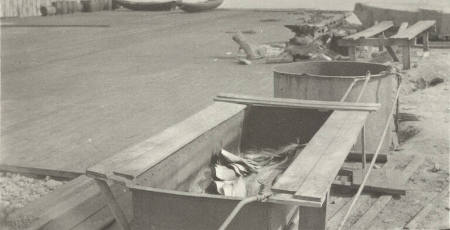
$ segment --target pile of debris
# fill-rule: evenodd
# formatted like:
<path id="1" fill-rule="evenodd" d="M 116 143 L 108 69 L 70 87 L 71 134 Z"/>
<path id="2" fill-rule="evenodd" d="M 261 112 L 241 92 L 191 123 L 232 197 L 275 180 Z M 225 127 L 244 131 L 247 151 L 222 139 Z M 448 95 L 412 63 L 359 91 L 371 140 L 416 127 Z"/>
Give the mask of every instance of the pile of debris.
<path id="1" fill-rule="evenodd" d="M 304 14 L 293 24 L 285 25 L 285 27 L 291 30 L 296 35 L 284 44 L 280 45 L 260 45 L 247 39 L 241 32 L 234 34 L 232 38 L 246 54 L 246 58 L 241 58 L 239 61 L 245 64 L 251 64 L 250 60 L 265 59 L 267 63 L 286 63 L 305 60 L 344 60 L 348 59 L 348 53 L 347 48 L 338 46 L 337 41 L 342 38 L 348 35 L 356 32 L 361 25 L 351 19 L 356 17 L 351 14 L 340 14 L 332 13 L 316 12 L 313 14 Z"/>

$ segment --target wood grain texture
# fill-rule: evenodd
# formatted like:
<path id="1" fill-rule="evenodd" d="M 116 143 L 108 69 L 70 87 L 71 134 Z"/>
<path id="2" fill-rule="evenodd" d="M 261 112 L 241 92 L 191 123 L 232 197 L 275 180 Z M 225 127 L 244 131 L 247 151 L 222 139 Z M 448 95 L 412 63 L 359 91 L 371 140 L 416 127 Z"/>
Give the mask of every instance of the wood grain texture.
<path id="1" fill-rule="evenodd" d="M 325 230 L 327 225 L 327 197 L 325 197 L 324 203 L 322 207 L 320 208 L 300 207 L 299 210 L 299 215 L 298 230 Z"/>
<path id="2" fill-rule="evenodd" d="M 404 30 L 400 32 L 395 35 L 391 36 L 391 38 L 401 38 L 410 40 L 414 38 L 420 34 L 430 29 L 434 26 L 435 26 L 436 22 L 435 20 L 421 20 L 410 26 Z"/>
<path id="3" fill-rule="evenodd" d="M 125 175 L 128 179 L 133 179 L 153 165 L 164 159 L 171 153 L 175 151 L 193 139 L 201 135 L 208 130 L 216 126 L 230 117 L 243 110 L 246 107 L 242 105 L 218 102 L 213 105 L 183 121 L 175 125 L 170 127 L 159 134 L 113 156 L 86 170 L 88 175 L 104 177 L 111 175 L 113 170 L 117 170 L 117 175 Z M 166 150 L 163 152 L 160 150 Z M 127 165 L 125 168 L 123 165 Z"/>
<path id="4" fill-rule="evenodd" d="M 403 180 L 403 174 L 397 170 L 388 170 L 380 169 L 378 170 L 373 170 L 370 175 L 365 185 L 364 190 L 366 192 L 371 192 L 380 193 L 386 195 L 406 195 L 406 188 L 403 183 L 399 183 Z M 354 170 L 352 178 L 352 187 L 356 189 L 360 186 L 363 180 L 365 171 L 363 170 Z"/>
<path id="5" fill-rule="evenodd" d="M 146 141 L 147 146 L 145 149 L 139 148 L 133 148 L 133 150 L 121 153 L 122 158 L 120 167 L 114 168 L 113 172 L 117 175 L 123 176 L 129 179 L 134 179 L 170 155 L 183 147 L 205 133 L 205 132 L 214 128 L 234 116 L 243 111 L 246 107 L 245 105 L 241 105 L 229 103 L 217 102 L 212 105 L 181 122 L 175 125 L 170 127 L 159 134 Z M 123 162 L 126 158 L 127 163 Z M 130 159 L 129 156 L 135 156 Z"/>
<path id="6" fill-rule="evenodd" d="M 407 229 L 417 229 L 419 228 L 419 224 L 425 220 L 425 219 L 437 204 L 438 203 L 444 201 L 448 202 L 449 192 L 449 190 L 446 186 L 440 193 L 436 195 L 430 203 L 425 206 L 409 221 L 405 227 Z"/>
<path id="7" fill-rule="evenodd" d="M 297 108 L 321 109 L 338 110 L 356 110 L 371 111 L 375 111 L 380 108 L 380 104 L 376 103 L 358 103 L 344 102 L 328 101 L 306 100 L 284 98 L 262 97 L 244 95 L 232 94 L 219 94 L 215 99 L 215 101 L 219 101 L 249 105 L 258 106 L 278 107 Z"/>
<path id="8" fill-rule="evenodd" d="M 31 17 L 2 19 L 2 23 L 21 26 L 2 28 L 2 133 L 0 149 L 1 153 L 0 160 L 1 164 L 47 170 L 34 172 L 52 175 L 52 171 L 83 174 L 87 168 L 132 146 L 143 141 L 211 104 L 212 98 L 220 92 L 246 93 L 264 96 L 272 95 L 271 65 L 255 65 L 244 68 L 229 60 L 222 57 L 227 51 L 235 50 L 236 46 L 224 32 L 243 26 L 250 28 L 260 25 L 267 34 L 254 35 L 265 40 L 274 40 L 284 36 L 287 40 L 291 35 L 284 27 L 275 27 L 269 23 L 261 25 L 258 20 L 263 17 L 289 18 L 287 14 L 276 12 L 217 11 L 213 13 L 187 14 L 168 12 L 148 12 L 116 11 L 110 12 L 66 15 L 62 17 Z M 66 27 L 62 25 L 108 25 L 105 27 Z M 49 25 L 53 27 L 26 27 L 24 25 Z M 211 49 L 199 49 L 200 45 L 208 45 Z M 180 46 L 185 52 L 180 56 Z M 223 23 L 219 28 L 214 22 Z"/>
<path id="9" fill-rule="evenodd" d="M 399 27 L 396 34 L 402 34 L 407 28 L 409 24 L 408 22 L 402 22 Z"/>
<path id="10" fill-rule="evenodd" d="M 372 221 L 378 214 L 389 202 L 393 197 L 389 195 L 383 195 L 378 198 L 375 202 L 373 206 L 362 216 L 358 220 L 358 221 L 351 226 L 351 229 L 367 229 Z M 402 175 L 401 180 L 398 182 L 405 185 L 409 179 L 417 169 L 421 166 L 424 161 L 424 157 L 420 155 L 414 157 L 411 161 L 406 168 L 401 171 Z"/>
<path id="11" fill-rule="evenodd" d="M 332 113 L 328 119 L 310 141 L 302 152 L 291 164 L 286 170 L 278 179 L 272 188 L 273 190 L 281 192 L 294 193 L 302 187 L 305 181 L 316 172 L 317 165 L 322 165 L 321 161 L 327 162 L 326 156 L 329 154 L 332 149 L 340 145 L 339 137 L 340 139 L 342 134 L 350 134 L 345 132 L 347 128 L 352 129 L 351 120 L 356 120 L 354 127 L 359 126 L 360 129 L 364 123 L 365 119 L 367 118 L 368 112 L 336 111 Z M 342 163 L 350 150 L 345 153 L 336 173 L 337 174 Z M 353 133 L 349 136 L 350 142 L 353 134 L 356 140 L 359 130 L 354 135 Z M 334 176 L 328 185 L 330 186 L 334 179 Z M 333 171 L 338 163 L 334 165 L 332 171 Z M 351 148 L 354 143 L 350 143 L 350 148 Z M 328 184 L 328 178 L 325 178 Z M 347 143 L 345 144 L 344 149 Z"/>
<path id="12" fill-rule="evenodd" d="M 296 192 L 295 197 L 300 199 L 320 201 L 324 201 L 326 195 L 329 190 L 343 163 L 354 144 L 366 120 L 369 113 L 367 112 L 351 112 L 347 116 L 345 124 L 339 131 L 334 138 L 333 142 L 329 143 L 326 149 L 312 171 L 310 171 L 308 176 Z"/>
<path id="13" fill-rule="evenodd" d="M 343 39 L 348 39 L 355 40 L 361 38 L 368 38 L 381 33 L 394 26 L 393 22 L 391 21 L 383 21 L 379 23 L 362 31 L 356 33 L 348 36 Z"/>

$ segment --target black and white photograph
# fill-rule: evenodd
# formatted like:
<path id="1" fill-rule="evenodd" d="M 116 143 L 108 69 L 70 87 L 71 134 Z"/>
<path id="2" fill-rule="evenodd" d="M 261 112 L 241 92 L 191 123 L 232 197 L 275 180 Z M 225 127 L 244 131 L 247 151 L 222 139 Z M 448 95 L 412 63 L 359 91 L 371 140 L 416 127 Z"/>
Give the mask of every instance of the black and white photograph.
<path id="1" fill-rule="evenodd" d="M 0 0 L 0 230 L 367 230 L 450 230 L 450 90 L 450 0 Z"/>

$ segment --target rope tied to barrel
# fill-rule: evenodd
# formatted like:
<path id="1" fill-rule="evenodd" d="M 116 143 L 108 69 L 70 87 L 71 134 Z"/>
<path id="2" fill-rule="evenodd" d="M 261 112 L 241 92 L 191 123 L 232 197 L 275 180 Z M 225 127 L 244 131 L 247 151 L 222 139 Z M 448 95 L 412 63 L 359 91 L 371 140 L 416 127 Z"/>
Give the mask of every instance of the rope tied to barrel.
<path id="1" fill-rule="evenodd" d="M 373 156 L 370 164 L 365 175 L 361 184 L 359 187 L 357 192 L 351 203 L 351 204 L 346 213 L 344 217 L 340 223 L 338 227 L 338 230 L 342 230 L 344 225 L 348 218 L 353 208 L 360 196 L 364 188 L 369 176 L 378 156 L 384 142 L 385 137 L 389 128 L 390 123 L 393 116 L 389 116 L 387 120 L 377 148 Z M 401 86 L 401 75 L 399 72 L 395 71 L 396 72 L 391 72 L 391 73 L 396 75 L 397 77 L 398 84 L 396 94 L 393 101 L 398 102 Z M 396 109 L 396 106 L 392 106 L 392 110 L 391 108 L 390 114 L 394 114 L 394 109 Z"/>

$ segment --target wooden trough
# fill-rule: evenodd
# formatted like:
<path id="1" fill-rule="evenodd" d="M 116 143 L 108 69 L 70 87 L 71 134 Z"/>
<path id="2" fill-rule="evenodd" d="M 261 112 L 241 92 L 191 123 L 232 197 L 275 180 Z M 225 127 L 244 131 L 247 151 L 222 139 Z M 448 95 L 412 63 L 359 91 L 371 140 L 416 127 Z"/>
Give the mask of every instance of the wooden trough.
<path id="1" fill-rule="evenodd" d="M 123 229 L 218 229 L 236 205 L 248 199 L 210 194 L 189 192 L 189 186 L 200 169 L 209 164 L 213 152 L 221 147 L 231 152 L 242 153 L 251 148 L 277 148 L 293 142 L 307 143 L 305 147 L 286 169 L 276 179 L 269 190 L 271 196 L 263 202 L 250 203 L 243 208 L 226 229 L 282 229 L 290 225 L 291 217 L 298 217 L 298 229 L 326 229 L 326 208 L 330 189 L 344 162 L 352 151 L 358 151 L 365 160 L 366 145 L 382 144 L 386 131 L 381 134 L 374 128 L 367 136 L 375 135 L 375 139 L 369 138 L 366 144 L 364 132 L 366 124 L 389 127 L 395 100 L 393 96 L 392 77 L 387 66 L 375 64 L 350 62 L 346 63 L 311 63 L 280 66 L 275 69 L 275 98 L 225 94 L 216 97 L 214 104 L 147 140 L 111 157 L 88 169 L 86 174 L 95 179 L 101 189 L 116 220 Z M 127 220 L 111 192 L 108 181 L 124 183 L 131 190 L 134 216 L 133 220 Z M 365 72 L 373 72 L 372 78 Z M 343 102 L 346 100 L 363 102 Z"/>
<path id="2" fill-rule="evenodd" d="M 187 187 L 200 168 L 209 163 L 213 151 L 222 144 L 225 149 L 234 152 L 253 147 L 268 147 L 275 148 L 298 140 L 309 143 L 273 187 L 273 195 L 265 202 L 254 203 L 244 207 L 241 212 L 231 224 L 229 229 L 278 229 L 287 225 L 291 216 L 300 206 L 300 229 L 324 229 L 326 224 L 327 195 L 333 181 L 356 140 L 370 112 L 377 110 L 381 106 L 374 104 L 348 103 L 269 98 L 229 95 L 223 95 L 216 98 L 217 101 L 233 101 L 237 103 L 217 102 L 187 119 L 167 129 L 161 133 L 88 169 L 87 174 L 97 180 L 118 222 L 125 229 L 131 228 L 111 194 L 106 181 L 111 180 L 127 184 L 133 195 L 134 220 L 131 225 L 133 229 L 217 229 L 241 198 L 207 194 L 195 194 L 187 192 Z"/>

